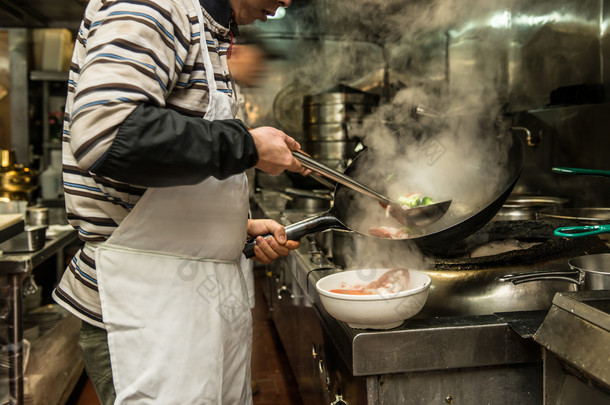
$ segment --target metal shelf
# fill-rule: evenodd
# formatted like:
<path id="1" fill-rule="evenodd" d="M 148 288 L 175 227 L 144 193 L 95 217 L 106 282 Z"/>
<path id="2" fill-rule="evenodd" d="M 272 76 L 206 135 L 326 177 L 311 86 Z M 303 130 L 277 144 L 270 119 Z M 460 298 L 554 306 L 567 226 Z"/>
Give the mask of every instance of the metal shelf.
<path id="1" fill-rule="evenodd" d="M 40 71 L 34 70 L 30 72 L 30 80 L 35 81 L 67 81 L 70 73 L 64 71 L 60 72 L 52 71 Z"/>
<path id="2" fill-rule="evenodd" d="M 34 252 L 23 254 L 10 254 L 6 253 L 0 256 L 0 276 L 7 277 L 9 289 L 9 296 L 5 298 L 10 302 L 9 313 L 7 317 L 9 357 L 9 371 L 8 376 L 10 396 L 14 399 L 14 405 L 24 405 L 24 397 L 23 348 L 21 344 L 23 339 L 22 330 L 22 298 L 23 292 L 22 281 L 38 266 L 46 260 L 59 253 L 69 244 L 78 240 L 76 230 L 60 230 L 53 236 L 48 238 L 43 248 Z"/>

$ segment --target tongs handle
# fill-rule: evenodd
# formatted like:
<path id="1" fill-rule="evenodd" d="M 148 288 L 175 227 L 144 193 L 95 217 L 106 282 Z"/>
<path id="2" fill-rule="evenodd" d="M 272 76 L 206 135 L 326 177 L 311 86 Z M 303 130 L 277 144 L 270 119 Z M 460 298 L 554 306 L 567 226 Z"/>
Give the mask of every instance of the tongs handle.
<path id="1" fill-rule="evenodd" d="M 588 175 L 606 177 L 610 177 L 610 171 L 606 170 L 599 170 L 579 168 L 561 167 L 553 167 L 551 170 L 556 173 L 572 174 L 577 175 Z"/>
<path id="2" fill-rule="evenodd" d="M 352 189 L 375 199 L 384 204 L 389 205 L 393 203 L 388 198 L 371 189 L 359 182 L 329 166 L 322 163 L 299 151 L 293 151 L 293 156 L 302 163 L 303 166 L 319 174 L 346 186 Z"/>
<path id="3" fill-rule="evenodd" d="M 329 229 L 347 229 L 345 225 L 336 218 L 335 216 L 328 213 L 324 213 L 315 217 L 305 219 L 299 222 L 294 223 L 285 227 L 287 240 L 297 240 L 307 235 Z M 243 253 L 247 259 L 255 256 L 254 247 L 257 245 L 256 238 L 253 238 L 246 241 Z M 269 236 L 273 236 L 273 234 L 262 235 L 264 239 Z"/>
<path id="4" fill-rule="evenodd" d="M 610 170 L 602 170 L 586 169 L 582 169 L 578 167 L 552 167 L 550 170 L 556 173 L 575 174 L 579 174 L 587 176 L 593 176 L 610 177 Z"/>

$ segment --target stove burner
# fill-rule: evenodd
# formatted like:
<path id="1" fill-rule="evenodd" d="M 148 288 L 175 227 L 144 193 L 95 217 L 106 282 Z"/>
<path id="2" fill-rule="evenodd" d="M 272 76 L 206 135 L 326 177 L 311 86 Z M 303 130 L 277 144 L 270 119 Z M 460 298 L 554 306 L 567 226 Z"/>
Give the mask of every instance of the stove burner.
<path id="1" fill-rule="evenodd" d="M 533 265 L 563 258 L 567 259 L 586 254 L 609 252 L 610 250 L 602 240 L 595 236 L 592 237 L 569 239 L 560 238 L 550 239 L 526 249 L 520 250 L 514 250 L 489 256 L 477 257 L 443 258 L 437 258 L 435 262 L 435 269 L 440 270 L 473 270 L 500 267 Z"/>
<path id="2" fill-rule="evenodd" d="M 487 224 L 479 231 L 443 252 L 434 252 L 431 256 L 435 258 L 435 268 L 441 270 L 470 270 L 521 265 L 531 265 L 540 264 L 551 260 L 566 259 L 585 254 L 608 252 L 610 248 L 597 236 L 568 239 L 555 237 L 552 231 L 563 224 L 552 219 L 533 220 L 493 221 Z M 494 254 L 477 257 L 471 257 L 472 252 L 479 250 L 484 246 L 504 242 L 507 246 L 511 244 L 515 245 L 512 249 Z M 524 248 L 514 249 L 520 245 Z"/>

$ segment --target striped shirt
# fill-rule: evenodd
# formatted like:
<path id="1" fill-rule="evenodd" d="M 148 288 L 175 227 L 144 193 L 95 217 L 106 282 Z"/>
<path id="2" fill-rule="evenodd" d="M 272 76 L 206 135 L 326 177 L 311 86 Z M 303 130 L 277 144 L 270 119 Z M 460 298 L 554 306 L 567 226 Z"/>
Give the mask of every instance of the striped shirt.
<path id="1" fill-rule="evenodd" d="M 190 0 L 90 0 L 78 32 L 70 70 L 63 129 L 63 175 L 67 217 L 83 242 L 104 242 L 121 223 L 146 190 L 146 186 L 130 184 L 95 174 L 95 168 L 105 159 L 121 125 L 139 105 L 145 103 L 171 110 L 190 117 L 204 117 L 208 102 L 208 89 L 200 44 L 201 28 Z M 53 295 L 58 303 L 83 320 L 104 328 L 98 291 L 94 252 L 85 245 L 71 261 Z M 204 32 L 219 91 L 233 95 L 226 57 L 230 44 L 229 29 L 216 22 L 204 9 Z"/>

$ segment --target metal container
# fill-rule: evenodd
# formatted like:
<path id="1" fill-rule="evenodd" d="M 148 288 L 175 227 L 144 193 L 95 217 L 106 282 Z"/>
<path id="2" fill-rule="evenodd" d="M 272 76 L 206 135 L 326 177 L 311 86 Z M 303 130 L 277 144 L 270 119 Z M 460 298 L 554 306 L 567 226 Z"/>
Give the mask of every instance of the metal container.
<path id="1" fill-rule="evenodd" d="M 47 226 L 26 226 L 23 232 L 0 244 L 0 251 L 7 253 L 20 253 L 33 252 L 41 249 L 44 247 L 46 240 L 46 234 Z"/>
<path id="2" fill-rule="evenodd" d="M 353 158 L 356 154 L 355 149 L 358 143 L 357 141 L 353 141 L 306 141 L 305 146 L 307 153 L 311 155 L 314 159 L 325 162 L 330 161 L 344 161 L 347 159 Z"/>
<path id="3" fill-rule="evenodd" d="M 313 124 L 348 122 L 354 121 L 358 122 L 362 121 L 363 117 L 371 112 L 372 106 L 366 103 L 364 99 L 356 103 L 336 102 L 317 102 L 312 100 L 311 97 L 306 97 L 304 104 L 304 125 Z"/>
<path id="4" fill-rule="evenodd" d="M 564 281 L 578 285 L 580 290 L 610 290 L 610 253 L 602 253 L 598 254 L 585 255 L 569 259 L 568 263 L 571 270 L 540 271 L 517 274 L 508 274 L 501 277 L 500 281 L 511 281 L 514 285 L 536 281 L 542 281 L 549 280 Z"/>
<path id="5" fill-rule="evenodd" d="M 340 122 L 333 122 L 331 123 L 322 123 L 310 124 L 305 126 L 305 131 L 307 135 L 307 139 L 310 141 L 348 141 L 348 128 L 347 124 Z"/>
<path id="6" fill-rule="evenodd" d="M 28 207 L 26 213 L 26 221 L 28 225 L 35 226 L 49 226 L 49 209 L 45 207 Z"/>

